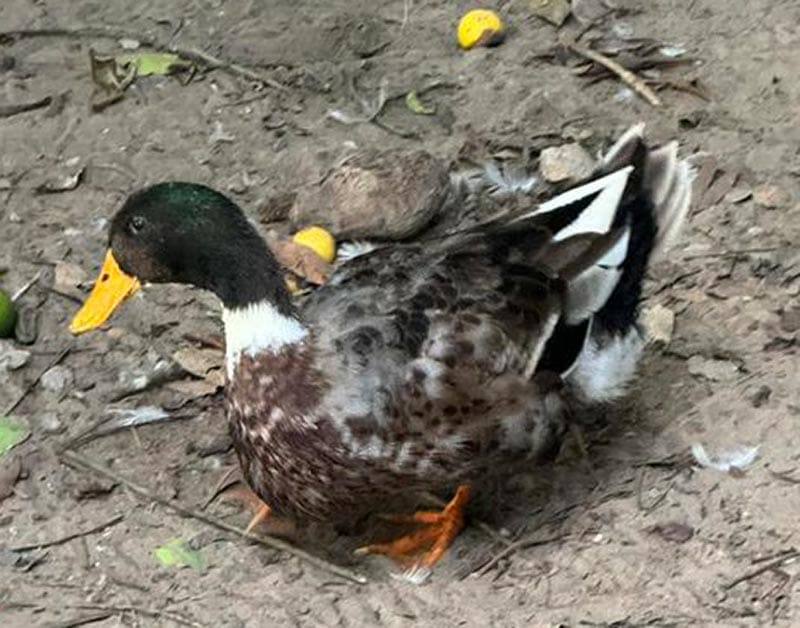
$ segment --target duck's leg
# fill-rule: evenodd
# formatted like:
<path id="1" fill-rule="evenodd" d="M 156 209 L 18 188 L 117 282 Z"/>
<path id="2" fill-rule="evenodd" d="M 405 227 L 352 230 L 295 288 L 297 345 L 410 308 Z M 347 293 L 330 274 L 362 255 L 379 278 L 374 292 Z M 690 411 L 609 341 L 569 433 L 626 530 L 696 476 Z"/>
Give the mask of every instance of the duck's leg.
<path id="1" fill-rule="evenodd" d="M 222 493 L 221 497 L 226 500 L 244 502 L 254 513 L 245 531 L 249 533 L 256 527 L 268 519 L 272 512 L 270 506 L 261 500 L 250 488 L 243 484 L 240 484 L 229 488 Z"/>
<path id="2" fill-rule="evenodd" d="M 446 550 L 464 526 L 463 512 L 470 495 L 470 487 L 466 483 L 458 486 L 454 496 L 442 511 L 419 511 L 412 515 L 391 516 L 389 520 L 400 523 L 419 523 L 419 528 L 388 543 L 366 545 L 357 550 L 358 554 L 377 553 L 387 555 L 405 564 L 412 564 L 411 576 L 415 579 L 426 576 L 433 565 L 443 556 Z"/>

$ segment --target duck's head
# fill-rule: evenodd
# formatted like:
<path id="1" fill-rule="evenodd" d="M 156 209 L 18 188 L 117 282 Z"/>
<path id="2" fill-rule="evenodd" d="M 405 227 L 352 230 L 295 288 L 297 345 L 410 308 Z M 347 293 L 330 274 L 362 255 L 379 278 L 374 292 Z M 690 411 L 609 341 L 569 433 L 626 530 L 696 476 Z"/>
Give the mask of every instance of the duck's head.
<path id="1" fill-rule="evenodd" d="M 106 321 L 118 306 L 144 283 L 176 283 L 189 284 L 215 292 L 227 309 L 242 308 L 255 303 L 268 301 L 277 311 L 289 315 L 292 307 L 284 286 L 278 263 L 239 207 L 224 195 L 203 185 L 177 182 L 155 184 L 131 195 L 111 221 L 108 249 L 99 275 L 89 297 L 71 322 L 70 330 L 77 334 L 96 328 Z"/>

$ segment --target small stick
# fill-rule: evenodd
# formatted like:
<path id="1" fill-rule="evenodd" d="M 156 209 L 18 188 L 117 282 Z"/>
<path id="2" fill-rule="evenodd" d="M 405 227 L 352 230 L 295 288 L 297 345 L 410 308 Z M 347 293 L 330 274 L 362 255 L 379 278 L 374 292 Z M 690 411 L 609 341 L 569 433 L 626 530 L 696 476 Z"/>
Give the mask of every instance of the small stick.
<path id="1" fill-rule="evenodd" d="M 227 62 L 201 50 L 195 48 L 183 49 L 175 46 L 162 44 L 154 40 L 149 39 L 111 27 L 103 26 L 93 26 L 77 28 L 25 29 L 6 31 L 0 31 L 0 43 L 23 38 L 40 37 L 103 37 L 114 39 L 131 39 L 139 42 L 143 47 L 161 51 L 168 51 L 176 54 L 186 59 L 206 65 L 211 69 L 220 68 L 232 74 L 262 83 L 284 92 L 288 92 L 289 88 L 274 79 L 264 76 L 257 72 L 235 63 Z"/>
<path id="2" fill-rule="evenodd" d="M 43 271 L 40 269 L 33 278 L 15 292 L 12 296 L 12 302 L 18 301 L 23 295 L 27 293 L 34 284 L 39 280 L 41 276 Z"/>
<path id="3" fill-rule="evenodd" d="M 12 552 L 23 552 L 55 546 L 64 544 L 72 540 L 90 535 L 102 531 L 119 523 L 125 518 L 120 514 L 101 524 L 95 526 L 89 529 L 69 534 L 52 540 L 18 546 L 10 548 Z"/>
<path id="4" fill-rule="evenodd" d="M 69 353 L 72 348 L 71 344 L 66 347 L 41 371 L 37 375 L 25 388 L 18 398 L 9 405 L 3 412 L 4 415 L 10 415 L 30 393 L 38 383 L 43 375 L 49 370 L 60 363 Z"/>
<path id="5" fill-rule="evenodd" d="M 768 562 L 757 568 L 739 577 L 724 585 L 723 584 L 723 589 L 727 591 L 744 582 L 760 575 L 765 572 L 778 567 L 788 560 L 794 559 L 800 557 L 800 551 L 794 550 L 786 554 Z"/>
<path id="6" fill-rule="evenodd" d="M 570 50 L 579 55 L 604 67 L 615 74 L 625 83 L 646 100 L 650 104 L 655 107 L 662 107 L 662 102 L 653 90 L 640 78 L 632 72 L 613 60 L 597 51 L 572 41 L 563 41 L 564 45 Z"/>
<path id="7" fill-rule="evenodd" d="M 306 552 L 282 540 L 266 535 L 258 535 L 251 533 L 201 512 L 194 510 L 175 501 L 158 495 L 97 462 L 72 450 L 64 450 L 59 455 L 64 461 L 93 471 L 116 482 L 125 486 L 139 496 L 157 503 L 171 510 L 184 516 L 196 519 L 214 527 L 233 533 L 265 546 L 287 553 L 329 572 L 356 583 L 364 585 L 367 581 L 365 577 L 349 570 L 331 563 Z"/>
<path id="8" fill-rule="evenodd" d="M 491 559 L 482 567 L 476 572 L 478 576 L 483 576 L 502 560 L 518 550 L 547 544 L 564 539 L 569 535 L 566 534 L 559 534 L 555 536 L 537 539 L 528 538 L 520 540 L 510 544 Z"/>
<path id="9" fill-rule="evenodd" d="M 114 613 L 107 611 L 102 611 L 55 623 L 45 624 L 45 628 L 77 628 L 84 625 L 100 621 L 111 617 Z"/>
<path id="10" fill-rule="evenodd" d="M 115 614 L 134 613 L 157 619 L 168 619 L 176 623 L 197 628 L 204 628 L 205 625 L 184 616 L 178 613 L 164 610 L 150 609 L 132 605 L 123 606 L 103 605 L 95 605 L 86 604 L 82 605 L 67 606 L 77 610 L 95 610 Z"/>
<path id="11" fill-rule="evenodd" d="M 43 97 L 45 98 L 30 102 L 5 105 L 0 105 L 0 118 L 9 117 L 22 113 L 31 111 L 48 106 L 52 101 L 52 97 L 50 96 Z"/>

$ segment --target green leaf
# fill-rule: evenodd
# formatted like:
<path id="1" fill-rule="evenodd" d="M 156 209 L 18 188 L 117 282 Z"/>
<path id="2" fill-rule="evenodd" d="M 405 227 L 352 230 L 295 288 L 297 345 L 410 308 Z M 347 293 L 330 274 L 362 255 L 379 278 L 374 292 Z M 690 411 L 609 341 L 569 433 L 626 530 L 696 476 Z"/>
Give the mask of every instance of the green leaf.
<path id="1" fill-rule="evenodd" d="M 181 539 L 173 539 L 154 549 L 154 556 L 163 566 L 187 566 L 197 568 L 205 568 L 208 564 L 204 556 L 191 548 L 185 540 Z"/>
<path id="2" fill-rule="evenodd" d="M 24 423 L 6 416 L 0 416 L 0 458 L 12 448 L 26 440 L 30 435 L 30 431 L 27 425 Z"/>
<path id="3" fill-rule="evenodd" d="M 434 106 L 425 105 L 419 98 L 419 97 L 415 91 L 410 91 L 406 96 L 405 102 L 408 109 L 418 115 L 433 115 L 436 111 L 436 107 Z"/>
<path id="4" fill-rule="evenodd" d="M 136 75 L 140 77 L 144 76 L 159 75 L 165 75 L 184 70 L 188 70 L 192 68 L 192 63 L 173 53 L 155 52 L 135 52 L 118 55 L 115 59 L 122 65 L 126 65 L 130 64 L 136 67 Z"/>

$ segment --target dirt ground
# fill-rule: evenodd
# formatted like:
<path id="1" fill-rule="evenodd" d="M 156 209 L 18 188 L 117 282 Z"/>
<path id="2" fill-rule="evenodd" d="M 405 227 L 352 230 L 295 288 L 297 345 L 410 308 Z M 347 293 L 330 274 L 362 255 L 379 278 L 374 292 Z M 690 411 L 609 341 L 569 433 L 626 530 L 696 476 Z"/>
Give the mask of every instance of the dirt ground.
<path id="1" fill-rule="evenodd" d="M 18 368 L 0 367 L 0 414 L 18 399 L 12 414 L 29 422 L 31 437 L 2 458 L 0 517 L 0 621 L 5 626 L 394 626 L 701 626 L 800 625 L 800 381 L 797 357 L 800 322 L 800 5 L 793 0 L 661 0 L 617 3 L 628 8 L 605 23 L 612 32 L 682 46 L 697 62 L 661 75 L 700 80 L 711 100 L 673 89 L 658 92 L 666 106 L 654 109 L 613 79 L 595 83 L 537 55 L 556 44 L 557 29 L 532 15 L 526 0 L 495 3 L 512 27 L 502 46 L 463 52 L 454 45 L 454 25 L 469 3 L 428 0 L 224 1 L 119 2 L 6 0 L 0 4 L 0 29 L 71 29 L 71 33 L 0 38 L 0 106 L 53 96 L 51 105 L 0 119 L 0 284 L 11 293 L 42 272 L 19 303 L 38 314 L 38 337 L 32 345 L 2 341 L 2 352 L 27 351 Z M 159 406 L 176 420 L 104 435 L 75 448 L 78 452 L 170 501 L 199 510 L 232 459 L 219 394 L 204 397 L 179 386 L 161 385 L 119 398 L 160 361 L 221 331 L 213 299 L 187 289 L 152 288 L 126 306 L 108 330 L 72 339 L 66 326 L 102 260 L 107 220 L 130 190 L 163 179 L 199 180 L 229 193 L 255 216 L 265 200 L 318 177 L 355 147 L 421 147 L 454 164 L 466 143 L 532 150 L 578 138 L 590 152 L 639 119 L 656 140 L 679 139 L 684 154 L 702 152 L 693 214 L 678 248 L 650 273 L 647 307 L 663 306 L 676 315 L 670 343 L 649 348 L 636 385 L 624 402 L 592 417 L 584 431 L 587 457 L 571 437 L 555 463 L 509 479 L 500 499 L 477 514 L 515 543 L 496 539 L 476 524 L 469 526 L 426 586 L 415 586 L 392 577 L 395 567 L 379 558 L 349 559 L 350 540 L 319 536 L 303 545 L 311 552 L 366 575 L 368 583 L 356 584 L 282 551 L 264 547 L 136 495 L 130 486 L 60 462 L 58 448 L 109 415 L 109 408 Z M 120 37 L 74 30 L 97 25 L 211 54 L 287 86 L 278 90 L 223 69 L 201 72 L 185 85 L 175 77 L 139 78 L 120 102 L 92 113 L 88 51 L 116 52 Z M 344 125 L 325 116 L 332 107 L 358 112 L 348 85 L 354 77 L 365 94 L 387 79 L 390 97 L 439 82 L 421 97 L 438 108 L 435 116 L 417 116 L 392 97 L 377 124 Z M 758 446 L 756 461 L 727 472 L 700 466 L 689 452 L 699 443 L 711 454 Z M 173 539 L 185 539 L 208 563 L 204 568 L 159 565 L 153 550 Z M 204 512 L 240 528 L 248 514 L 230 503 L 214 502 Z"/>

